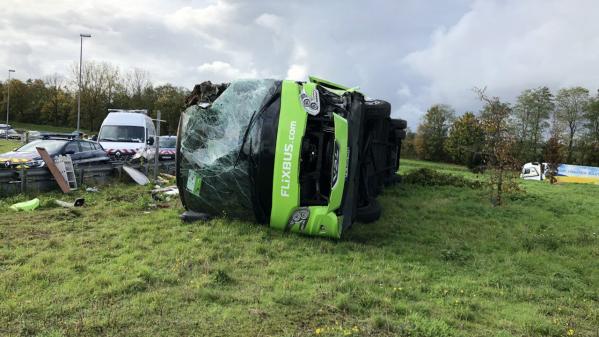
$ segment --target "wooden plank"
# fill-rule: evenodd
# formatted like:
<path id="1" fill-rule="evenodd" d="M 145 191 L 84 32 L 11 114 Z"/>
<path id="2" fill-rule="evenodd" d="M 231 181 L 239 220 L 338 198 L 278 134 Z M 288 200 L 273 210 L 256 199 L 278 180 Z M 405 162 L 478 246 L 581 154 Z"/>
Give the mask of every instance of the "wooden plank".
<path id="1" fill-rule="evenodd" d="M 58 184 L 63 193 L 67 193 L 70 192 L 70 188 L 68 182 L 66 182 L 63 176 L 58 169 L 55 164 L 53 160 L 45 149 L 46 148 L 36 147 L 39 154 L 46 164 L 52 175 Z"/>

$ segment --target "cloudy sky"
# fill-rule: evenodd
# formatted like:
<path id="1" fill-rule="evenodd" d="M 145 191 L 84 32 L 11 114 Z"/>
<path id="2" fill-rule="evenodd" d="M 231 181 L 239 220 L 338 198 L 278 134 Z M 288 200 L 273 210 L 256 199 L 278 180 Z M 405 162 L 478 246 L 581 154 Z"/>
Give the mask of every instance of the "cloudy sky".
<path id="1" fill-rule="evenodd" d="M 190 88 L 203 80 L 228 81 L 237 78 L 261 77 L 303 79 L 312 74 L 352 86 L 358 86 L 369 96 L 391 100 L 395 116 L 407 119 L 413 127 L 429 105 L 436 103 L 450 104 L 459 112 L 478 109 L 479 105 L 472 91 L 473 87 L 486 87 L 489 93 L 511 100 L 523 89 L 543 85 L 556 89 L 565 86 L 582 85 L 594 92 L 599 86 L 599 2 L 592 0 L 480 0 L 422 1 L 418 0 L 378 1 L 180 0 L 75 0 L 0 0 L 0 67 L 16 69 L 19 79 L 38 78 L 54 73 L 67 74 L 79 55 L 79 33 L 91 33 L 93 37 L 84 41 L 84 59 L 111 62 L 126 70 L 136 67 L 148 70 L 155 83 L 169 82 Z"/>

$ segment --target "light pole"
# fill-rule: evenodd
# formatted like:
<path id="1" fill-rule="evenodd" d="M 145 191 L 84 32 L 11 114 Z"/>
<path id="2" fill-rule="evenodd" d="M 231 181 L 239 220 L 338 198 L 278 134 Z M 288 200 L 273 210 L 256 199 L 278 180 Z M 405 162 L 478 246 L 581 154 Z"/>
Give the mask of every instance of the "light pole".
<path id="1" fill-rule="evenodd" d="M 7 106 L 6 119 L 6 123 L 5 136 L 7 140 L 8 138 L 8 127 L 9 119 L 10 99 L 10 89 L 11 77 L 11 73 L 13 73 L 16 71 L 12 69 L 8 69 L 8 73 L 7 90 L 8 91 L 7 98 Z"/>
<path id="2" fill-rule="evenodd" d="M 82 66 L 82 42 L 84 37 L 91 38 L 91 34 L 80 34 L 80 53 L 79 74 L 79 80 L 78 101 L 77 122 L 77 131 L 79 134 L 80 126 L 80 112 L 81 98 Z"/>

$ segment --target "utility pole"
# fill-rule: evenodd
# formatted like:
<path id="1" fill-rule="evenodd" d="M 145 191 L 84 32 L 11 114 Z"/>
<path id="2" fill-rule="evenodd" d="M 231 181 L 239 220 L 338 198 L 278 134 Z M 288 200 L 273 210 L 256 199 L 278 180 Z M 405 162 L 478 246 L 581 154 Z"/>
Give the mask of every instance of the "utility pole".
<path id="1" fill-rule="evenodd" d="M 11 73 L 13 73 L 16 71 L 12 69 L 8 69 L 8 74 L 7 89 L 8 93 L 7 96 L 7 106 L 6 119 L 6 123 L 5 138 L 8 139 L 8 129 L 9 120 L 10 100 L 10 91 L 11 77 Z"/>
<path id="2" fill-rule="evenodd" d="M 77 131 L 79 134 L 80 128 L 80 117 L 81 97 L 82 74 L 82 42 L 84 37 L 88 38 L 92 38 L 90 34 L 80 34 L 80 56 L 79 69 L 78 98 L 77 122 Z"/>

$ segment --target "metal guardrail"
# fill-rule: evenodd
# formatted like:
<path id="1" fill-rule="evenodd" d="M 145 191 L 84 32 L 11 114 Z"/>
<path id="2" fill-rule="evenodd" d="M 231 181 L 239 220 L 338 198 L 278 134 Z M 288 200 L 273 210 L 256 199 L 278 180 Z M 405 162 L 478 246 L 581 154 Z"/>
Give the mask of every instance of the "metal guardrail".
<path id="1" fill-rule="evenodd" d="M 58 190 L 58 185 L 47 168 L 42 168 L 20 169 L 0 169 L 0 197 L 5 197 L 22 193 L 27 194 L 32 194 Z M 123 176 L 122 167 L 125 163 L 119 162 L 110 162 L 112 163 L 93 165 L 75 166 L 75 170 L 78 186 L 89 185 L 103 185 Z M 175 166 L 175 161 L 165 161 L 160 163 L 160 171 L 170 173 L 174 172 Z M 137 169 L 147 174 L 153 172 L 148 163 L 146 166 L 126 164 Z"/>

